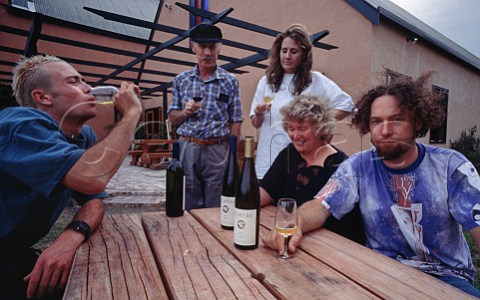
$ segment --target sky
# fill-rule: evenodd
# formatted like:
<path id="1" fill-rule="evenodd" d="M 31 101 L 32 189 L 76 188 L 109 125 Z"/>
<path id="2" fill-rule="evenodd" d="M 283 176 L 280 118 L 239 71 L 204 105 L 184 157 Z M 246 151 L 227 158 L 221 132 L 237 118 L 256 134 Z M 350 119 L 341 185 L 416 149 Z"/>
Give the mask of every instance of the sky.
<path id="1" fill-rule="evenodd" d="M 444 35 L 448 38 L 473 54 L 480 58 L 480 0 L 389 0 L 399 6 L 420 20 Z"/>

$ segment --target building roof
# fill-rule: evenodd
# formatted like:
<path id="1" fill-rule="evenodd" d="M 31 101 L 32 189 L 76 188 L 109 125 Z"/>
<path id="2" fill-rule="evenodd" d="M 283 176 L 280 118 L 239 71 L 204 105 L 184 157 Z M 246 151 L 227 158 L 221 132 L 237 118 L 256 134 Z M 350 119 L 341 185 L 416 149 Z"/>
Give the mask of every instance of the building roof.
<path id="1" fill-rule="evenodd" d="M 148 39 L 151 31 L 150 29 L 140 27 L 107 20 L 102 17 L 95 14 L 84 9 L 86 7 L 108 11 L 114 11 L 119 14 L 135 18 L 149 22 L 154 22 L 160 1 L 156 0 L 144 0 L 140 1 L 122 0 L 104 0 L 100 1 L 84 0 L 67 1 L 63 0 L 37 0 L 33 1 L 29 1 L 29 11 L 34 10 L 43 15 L 82 25 L 139 38 Z M 26 1 L 13 0 L 13 4 L 18 3 L 20 7 L 24 7 Z"/>
<path id="2" fill-rule="evenodd" d="M 480 70 L 480 59 L 431 27 L 421 21 L 389 0 L 344 0 L 351 5 L 361 13 L 374 24 L 379 25 L 381 17 L 387 19 L 401 27 L 409 31 L 416 37 L 429 43 L 437 47 L 478 70 Z"/>

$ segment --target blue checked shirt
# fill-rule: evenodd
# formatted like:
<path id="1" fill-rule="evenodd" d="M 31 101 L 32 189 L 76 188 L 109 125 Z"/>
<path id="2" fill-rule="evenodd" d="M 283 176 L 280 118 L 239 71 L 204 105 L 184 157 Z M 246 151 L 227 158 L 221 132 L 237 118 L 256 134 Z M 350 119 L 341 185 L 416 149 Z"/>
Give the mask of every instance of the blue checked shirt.
<path id="1" fill-rule="evenodd" d="M 175 110 L 183 110 L 187 102 L 191 100 L 193 96 L 199 96 L 203 97 L 201 110 L 190 117 L 178 128 L 177 133 L 182 136 L 188 136 L 200 139 L 216 138 L 230 135 L 230 124 L 243 121 L 242 107 L 240 102 L 239 85 L 238 81 L 235 76 L 219 67 L 216 68 L 214 75 L 204 82 L 199 74 L 198 65 L 192 70 L 187 70 L 177 76 L 173 82 L 173 98 L 170 106 L 168 112 Z"/>

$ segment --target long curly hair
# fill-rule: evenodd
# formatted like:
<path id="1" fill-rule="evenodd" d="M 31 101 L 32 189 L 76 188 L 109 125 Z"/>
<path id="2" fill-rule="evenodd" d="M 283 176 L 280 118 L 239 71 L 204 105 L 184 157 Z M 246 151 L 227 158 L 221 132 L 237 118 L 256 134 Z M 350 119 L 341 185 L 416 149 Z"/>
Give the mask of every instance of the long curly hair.
<path id="1" fill-rule="evenodd" d="M 301 63 L 296 70 L 293 80 L 294 88 L 292 92 L 293 95 L 299 95 L 312 81 L 312 76 L 310 72 L 313 64 L 312 49 L 312 45 L 309 31 L 302 25 L 298 24 L 294 24 L 285 31 L 277 36 L 272 46 L 270 53 L 270 64 L 266 71 L 267 80 L 274 92 L 278 91 L 281 85 L 283 79 L 284 73 L 280 60 L 280 53 L 283 40 L 288 37 L 294 40 L 302 50 L 303 54 Z"/>
<path id="2" fill-rule="evenodd" d="M 399 78 L 388 84 L 378 86 L 372 89 L 362 96 L 356 105 L 355 112 L 352 119 L 352 126 L 356 128 L 362 135 L 367 134 L 370 130 L 369 126 L 372 102 L 378 98 L 385 95 L 389 95 L 393 96 L 399 100 L 401 109 L 405 109 L 412 112 L 413 116 L 413 122 L 421 122 L 421 128 L 416 131 L 416 138 L 424 137 L 427 133 L 429 129 L 438 127 L 442 122 L 444 118 L 444 111 L 439 103 L 440 95 L 434 93 L 427 89 L 426 84 L 433 72 L 433 71 L 424 72 L 416 81 L 410 78 Z"/>

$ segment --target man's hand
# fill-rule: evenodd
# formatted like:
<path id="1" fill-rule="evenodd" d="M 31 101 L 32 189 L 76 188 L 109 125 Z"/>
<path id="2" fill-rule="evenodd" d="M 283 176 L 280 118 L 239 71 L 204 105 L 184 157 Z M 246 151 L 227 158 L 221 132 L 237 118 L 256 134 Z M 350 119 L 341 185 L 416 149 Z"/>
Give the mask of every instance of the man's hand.
<path id="1" fill-rule="evenodd" d="M 31 273 L 24 278 L 24 281 L 28 282 L 27 297 L 32 298 L 35 296 L 41 298 L 47 294 L 52 293 L 55 289 L 64 288 L 67 282 L 73 262 L 76 251 L 79 245 L 83 242 L 84 236 L 79 233 L 70 230 L 63 233 L 47 248 L 43 252 L 39 257 Z"/>
<path id="2" fill-rule="evenodd" d="M 284 250 L 284 247 L 285 237 L 280 234 L 275 230 L 271 230 L 267 236 L 263 238 L 262 239 L 264 245 L 272 249 L 276 250 L 279 254 L 283 254 Z M 295 252 L 300 242 L 303 237 L 303 235 L 301 231 L 297 229 L 297 230 L 293 236 L 292 234 L 290 241 L 288 245 L 288 248 L 289 252 Z"/>
<path id="3" fill-rule="evenodd" d="M 289 241 L 289 251 L 295 252 L 298 245 L 303 237 L 303 234 L 321 227 L 330 215 L 329 211 L 325 207 L 319 200 L 314 199 L 307 202 L 300 206 L 298 210 L 298 227 L 296 232 Z M 281 255 L 284 252 L 284 237 L 276 232 L 274 229 L 267 236 L 266 238 L 262 238 L 263 243 L 268 247 L 278 251 Z"/>
<path id="4" fill-rule="evenodd" d="M 190 117 L 202 107 L 203 106 L 199 103 L 194 101 L 195 100 L 189 100 L 185 105 L 184 113 L 187 118 Z"/>
<path id="5" fill-rule="evenodd" d="M 114 104 L 116 109 L 123 115 L 128 112 L 132 111 L 140 115 L 142 112 L 142 106 L 140 101 L 137 96 L 140 94 L 140 90 L 138 86 L 126 82 L 122 82 L 119 92 L 115 95 L 115 99 Z"/>

